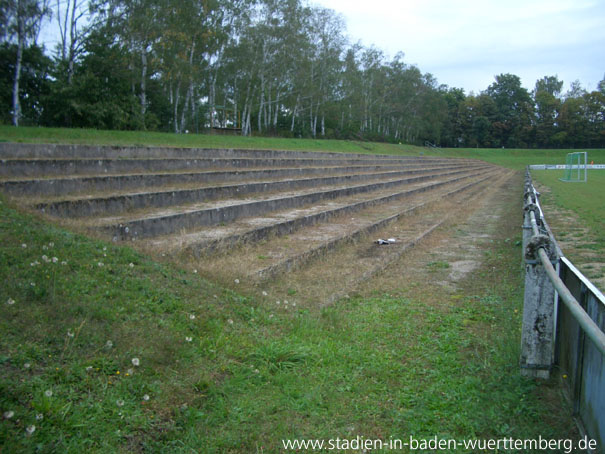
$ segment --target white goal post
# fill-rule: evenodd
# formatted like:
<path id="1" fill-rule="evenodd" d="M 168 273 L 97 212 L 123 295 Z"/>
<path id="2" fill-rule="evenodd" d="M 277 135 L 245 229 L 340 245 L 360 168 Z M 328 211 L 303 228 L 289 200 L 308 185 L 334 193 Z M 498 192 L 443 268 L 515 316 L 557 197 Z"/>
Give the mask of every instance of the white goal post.
<path id="1" fill-rule="evenodd" d="M 567 154 L 564 175 L 560 180 L 566 182 L 587 182 L 587 152 L 574 152 Z"/>

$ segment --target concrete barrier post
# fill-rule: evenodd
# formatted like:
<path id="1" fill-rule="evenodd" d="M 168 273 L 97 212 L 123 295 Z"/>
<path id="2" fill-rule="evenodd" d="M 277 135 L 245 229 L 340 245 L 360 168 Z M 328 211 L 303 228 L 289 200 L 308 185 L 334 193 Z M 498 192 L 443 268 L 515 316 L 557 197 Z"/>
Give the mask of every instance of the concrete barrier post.
<path id="1" fill-rule="evenodd" d="M 532 214 L 536 213 L 537 206 L 529 197 L 525 209 L 524 236 L 525 286 L 520 365 L 522 375 L 535 378 L 548 379 L 554 358 L 554 344 L 555 338 L 554 319 L 555 315 L 554 306 L 555 290 L 538 255 L 538 249 L 542 248 L 548 251 L 555 251 L 550 236 L 540 234 L 532 236 Z"/>

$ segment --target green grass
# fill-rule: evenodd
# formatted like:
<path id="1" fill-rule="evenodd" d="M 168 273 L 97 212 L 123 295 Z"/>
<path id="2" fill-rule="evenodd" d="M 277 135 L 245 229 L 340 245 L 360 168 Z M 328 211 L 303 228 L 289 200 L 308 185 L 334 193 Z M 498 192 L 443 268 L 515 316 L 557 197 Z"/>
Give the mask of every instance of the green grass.
<path id="1" fill-rule="evenodd" d="M 278 453 L 285 438 L 403 438 L 414 437 L 471 438 L 567 438 L 572 430 L 557 397 L 551 405 L 548 395 L 557 387 L 541 386 L 521 377 L 517 367 L 521 301 L 518 242 L 503 239 L 493 242 L 484 266 L 477 271 L 464 290 L 443 300 L 426 293 L 398 296 L 380 294 L 370 298 L 354 297 L 324 309 L 279 305 L 266 299 L 247 297 L 205 281 L 196 274 L 152 260 L 128 248 L 92 240 L 49 225 L 4 203 L 0 203 L 0 383 L 0 450 L 4 453 L 105 453 L 109 452 L 184 453 Z"/>
<path id="2" fill-rule="evenodd" d="M 444 149 L 440 151 L 432 151 L 425 148 L 403 144 L 395 144 L 355 141 L 274 138 L 208 135 L 196 134 L 179 134 L 133 131 L 113 131 L 81 129 L 21 127 L 4 126 L 0 125 L 0 141 L 32 143 L 54 143 L 132 146 L 157 146 L 180 147 L 261 149 L 320 151 L 371 154 L 410 155 L 432 155 L 484 160 L 502 166 L 519 170 L 530 164 L 563 164 L 569 150 L 501 149 Z M 588 150 L 589 161 L 593 160 L 597 163 L 605 163 L 605 150 Z"/>
<path id="3" fill-rule="evenodd" d="M 563 182 L 559 180 L 563 175 L 563 170 L 559 171 L 553 170 L 549 171 L 532 171 L 532 176 L 539 182 L 549 187 L 553 191 L 543 197 L 550 198 L 555 204 L 573 212 L 590 230 L 595 237 L 599 250 L 605 250 L 605 196 L 605 170 L 588 170 L 587 183 L 575 183 Z M 548 221 L 548 213 L 544 213 L 546 217 Z M 577 239 L 581 242 L 582 238 Z"/>

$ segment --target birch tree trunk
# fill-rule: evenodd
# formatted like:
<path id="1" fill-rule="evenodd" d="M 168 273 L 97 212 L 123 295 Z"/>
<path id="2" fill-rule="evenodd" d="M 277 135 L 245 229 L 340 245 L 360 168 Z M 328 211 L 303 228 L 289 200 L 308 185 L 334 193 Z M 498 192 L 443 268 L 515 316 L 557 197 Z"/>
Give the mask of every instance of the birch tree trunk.
<path id="1" fill-rule="evenodd" d="M 17 24 L 17 33 L 18 37 L 17 52 L 17 56 L 14 75 L 12 95 L 12 119 L 13 125 L 18 127 L 21 114 L 21 109 L 19 95 L 20 88 L 19 87 L 20 83 L 21 71 L 25 34 L 25 20 L 20 13 L 18 13 Z M 18 2 L 18 8 L 20 9 L 21 2 Z"/>

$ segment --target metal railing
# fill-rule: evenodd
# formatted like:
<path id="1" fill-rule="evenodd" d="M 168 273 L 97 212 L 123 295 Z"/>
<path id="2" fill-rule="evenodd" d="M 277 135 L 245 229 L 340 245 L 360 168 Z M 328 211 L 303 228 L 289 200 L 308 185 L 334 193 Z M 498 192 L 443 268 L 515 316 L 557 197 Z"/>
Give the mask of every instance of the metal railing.
<path id="1" fill-rule="evenodd" d="M 569 395 L 573 404 L 574 413 L 589 436 L 597 441 L 601 453 L 605 450 L 605 296 L 563 256 L 545 220 L 539 201 L 539 195 L 533 186 L 528 168 L 525 179 L 523 240 L 525 264 L 525 288 L 522 341 L 520 366 L 524 375 L 539 378 L 548 378 L 554 365 L 558 365 Z"/>

